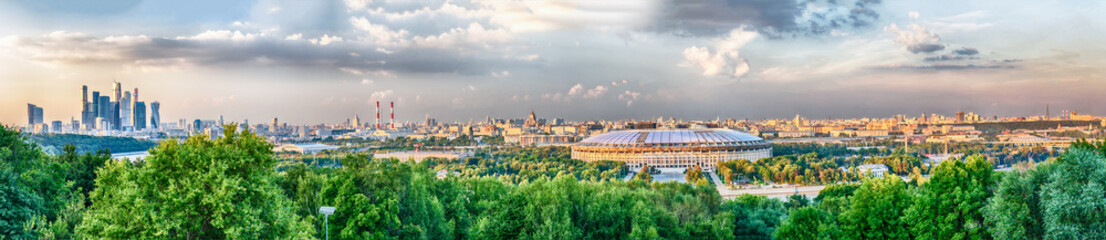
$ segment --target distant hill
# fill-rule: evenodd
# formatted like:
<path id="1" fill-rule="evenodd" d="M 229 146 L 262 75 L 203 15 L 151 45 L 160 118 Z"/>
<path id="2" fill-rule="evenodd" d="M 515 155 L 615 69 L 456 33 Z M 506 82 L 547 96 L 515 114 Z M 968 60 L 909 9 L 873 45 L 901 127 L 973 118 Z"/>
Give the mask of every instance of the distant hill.
<path id="1" fill-rule="evenodd" d="M 155 141 L 143 140 L 127 137 L 107 137 L 71 134 L 33 134 L 28 137 L 32 142 L 36 142 L 42 146 L 44 151 L 50 154 L 59 154 L 65 144 L 73 144 L 79 153 L 94 152 L 101 149 L 107 149 L 113 153 L 145 151 L 157 145 Z"/>

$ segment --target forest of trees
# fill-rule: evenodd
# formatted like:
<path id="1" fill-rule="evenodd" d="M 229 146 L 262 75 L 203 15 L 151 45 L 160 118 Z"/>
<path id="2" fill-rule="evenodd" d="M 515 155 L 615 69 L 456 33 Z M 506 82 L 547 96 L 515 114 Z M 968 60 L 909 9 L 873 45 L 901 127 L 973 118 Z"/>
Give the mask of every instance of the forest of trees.
<path id="1" fill-rule="evenodd" d="M 750 194 L 724 200 L 712 185 L 661 183 L 603 177 L 604 172 L 623 171 L 620 165 L 564 163 L 541 166 L 542 161 L 559 158 L 557 149 L 520 148 L 515 155 L 485 158 L 495 162 L 438 161 L 402 162 L 392 159 L 372 159 L 366 155 L 348 155 L 341 159 L 341 167 L 317 167 L 299 163 L 278 172 L 271 144 L 248 131 L 228 127 L 221 138 L 194 137 L 186 140 L 168 140 L 150 150 L 151 156 L 140 162 L 112 161 L 104 152 L 80 154 L 71 146 L 63 154 L 47 155 L 22 134 L 0 126 L 0 216 L 0 239 L 311 239 L 326 236 L 339 239 L 1106 239 L 1106 143 L 1078 142 L 1065 153 L 1025 171 L 995 172 L 990 162 L 974 155 L 961 161 L 944 161 L 930 170 L 930 178 L 905 181 L 891 174 L 879 179 L 857 176 L 856 182 L 829 185 L 812 201 L 797 195 L 785 201 Z M 774 163 L 733 165 L 732 170 L 756 177 L 808 179 L 807 171 L 839 169 L 816 154 L 806 154 L 765 161 Z M 759 173 L 757 166 L 799 169 L 800 174 Z M 913 166 L 913 160 L 907 156 L 881 160 L 892 165 Z M 322 206 L 336 206 L 334 214 L 325 219 L 317 210 Z M 439 179 L 436 170 L 471 171 Z M 524 170 L 541 173 L 521 174 Z"/>
<path id="2" fill-rule="evenodd" d="M 145 151 L 157 145 L 157 143 L 149 140 L 143 140 L 127 137 L 95 136 L 72 134 L 34 134 L 29 136 L 29 139 L 41 146 L 44 151 L 51 154 L 60 154 L 66 145 L 71 145 L 75 146 L 78 153 L 86 153 L 106 150 L 110 153 L 115 153 Z"/>

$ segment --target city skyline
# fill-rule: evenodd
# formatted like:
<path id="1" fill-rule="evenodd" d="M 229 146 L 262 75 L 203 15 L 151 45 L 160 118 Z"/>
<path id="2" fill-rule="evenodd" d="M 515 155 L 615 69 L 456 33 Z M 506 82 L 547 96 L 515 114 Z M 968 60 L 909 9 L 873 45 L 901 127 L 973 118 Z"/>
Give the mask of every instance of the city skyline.
<path id="1" fill-rule="evenodd" d="M 529 2 L 450 1 L 445 2 L 351 1 L 295 2 L 266 1 L 169 3 L 142 1 L 120 1 L 102 4 L 62 1 L 0 2 L 0 19 L 7 23 L 0 35 L 0 123 L 17 125 L 27 121 L 26 103 L 44 108 L 44 123 L 81 119 L 80 86 L 84 84 L 117 102 L 120 92 L 107 93 L 115 80 L 130 88 L 142 88 L 144 100 L 166 104 L 160 121 L 226 118 L 260 123 L 276 117 L 293 124 L 339 123 L 355 116 L 371 121 L 376 101 L 395 102 L 398 122 L 419 122 L 427 115 L 444 122 L 523 117 L 532 109 L 544 117 L 562 117 L 571 121 L 637 119 L 789 118 L 797 114 L 816 119 L 973 112 L 986 116 L 1040 116 L 1049 105 L 1054 115 L 1066 109 L 1094 115 L 1106 115 L 1096 94 L 1106 90 L 1102 77 L 1106 49 L 1095 43 L 1106 41 L 1106 25 L 1095 16 L 1106 4 L 1015 2 L 951 2 L 816 1 L 812 2 L 706 1 L 702 2 L 618 1 L 600 3 L 565 1 Z"/>

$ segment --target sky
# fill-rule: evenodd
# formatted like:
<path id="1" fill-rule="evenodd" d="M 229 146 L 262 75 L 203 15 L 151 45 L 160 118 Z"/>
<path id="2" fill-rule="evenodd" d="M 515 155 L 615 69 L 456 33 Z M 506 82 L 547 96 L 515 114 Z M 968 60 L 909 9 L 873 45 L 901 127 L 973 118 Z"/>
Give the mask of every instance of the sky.
<path id="1" fill-rule="evenodd" d="M 101 93 L 109 93 L 115 80 L 126 89 L 140 88 L 140 101 L 159 101 L 164 121 L 225 118 L 229 121 L 269 122 L 275 117 L 293 124 L 340 123 L 356 115 L 371 122 L 375 101 L 395 102 L 397 122 L 420 122 L 428 115 L 444 122 L 523 117 L 531 111 L 544 118 L 562 117 L 568 120 L 654 119 L 660 117 L 683 119 L 747 119 L 788 118 L 799 114 L 811 119 L 867 117 L 974 112 L 984 116 L 1043 116 L 1047 104 L 1054 114 L 1064 110 L 1106 116 L 1102 95 L 1106 90 L 1106 1 L 848 0 L 712 0 L 696 1 L 616 0 L 597 1 L 419 0 L 371 0 L 315 1 L 239 0 L 153 1 L 131 0 L 79 1 L 47 0 L 0 0 L 0 124 L 25 124 L 27 102 L 43 107 L 46 121 L 80 118 L 81 84 Z"/>

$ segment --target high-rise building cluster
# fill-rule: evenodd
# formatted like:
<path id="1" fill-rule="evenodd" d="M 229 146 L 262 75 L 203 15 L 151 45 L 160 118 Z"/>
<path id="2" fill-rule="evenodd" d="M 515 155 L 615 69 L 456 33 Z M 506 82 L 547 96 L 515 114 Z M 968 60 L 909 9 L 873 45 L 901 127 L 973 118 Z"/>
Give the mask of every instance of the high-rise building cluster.
<path id="1" fill-rule="evenodd" d="M 102 95 L 97 91 L 92 91 L 92 103 L 88 99 L 88 86 L 82 86 L 82 125 L 85 130 L 141 131 L 146 129 L 150 120 L 154 121 L 150 126 L 156 129 L 157 123 L 160 119 L 159 112 L 160 105 L 155 101 L 148 116 L 146 102 L 140 100 L 138 88 L 134 88 L 133 91 L 124 91 L 120 82 L 114 82 L 113 87 L 114 100 L 108 96 Z"/>
<path id="2" fill-rule="evenodd" d="M 141 132 L 150 127 L 157 129 L 160 119 L 159 110 L 160 106 L 158 102 L 153 102 L 148 113 L 145 101 L 140 101 L 137 88 L 132 91 L 124 91 L 120 82 L 113 82 L 112 94 L 102 94 L 98 91 L 92 91 L 90 97 L 88 85 L 81 86 L 81 109 L 80 120 L 71 119 L 69 131 L 65 131 L 62 121 L 53 121 L 46 125 L 42 107 L 28 103 L 28 130 L 33 132 L 74 133 L 88 133 L 101 131 L 108 132 Z M 153 121 L 150 125 L 146 124 Z"/>

